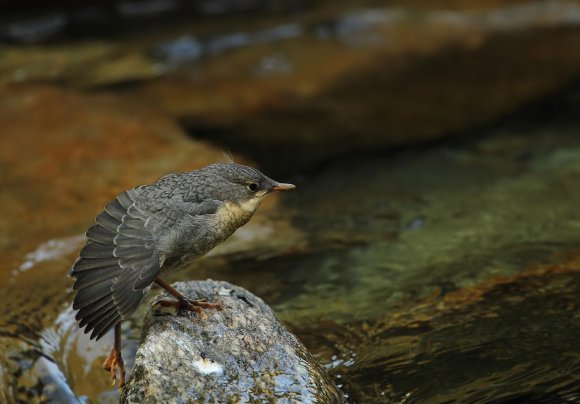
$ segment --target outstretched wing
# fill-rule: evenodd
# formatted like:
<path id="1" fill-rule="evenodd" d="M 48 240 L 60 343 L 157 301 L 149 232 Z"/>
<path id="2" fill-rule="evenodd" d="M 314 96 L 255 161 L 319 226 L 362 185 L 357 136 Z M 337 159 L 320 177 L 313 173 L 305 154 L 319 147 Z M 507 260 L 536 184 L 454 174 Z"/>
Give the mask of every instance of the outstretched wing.
<path id="1" fill-rule="evenodd" d="M 72 308 L 79 311 L 76 316 L 81 328 L 86 325 L 85 333 L 91 332 L 91 339 L 101 337 L 117 323 L 131 315 L 137 308 L 148 287 L 160 272 L 160 260 L 155 248 L 155 241 L 151 231 L 153 227 L 153 220 L 150 214 L 136 206 L 135 201 L 140 193 L 140 187 L 120 193 L 116 199 L 106 205 L 105 210 L 97 216 L 95 225 L 90 228 L 86 234 L 88 240 L 72 269 L 70 275 L 76 279 L 73 289 L 77 291 Z"/>

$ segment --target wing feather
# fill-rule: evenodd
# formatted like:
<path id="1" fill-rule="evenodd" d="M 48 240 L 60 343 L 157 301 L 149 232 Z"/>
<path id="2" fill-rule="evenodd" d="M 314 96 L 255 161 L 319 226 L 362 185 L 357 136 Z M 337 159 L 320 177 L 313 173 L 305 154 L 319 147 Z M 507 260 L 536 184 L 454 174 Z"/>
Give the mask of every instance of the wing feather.
<path id="1" fill-rule="evenodd" d="M 178 248 L 171 242 L 167 245 L 167 239 L 160 240 L 161 235 L 169 233 L 175 235 L 175 228 L 184 222 L 191 224 L 196 220 L 183 221 L 184 218 L 215 213 L 222 202 L 212 200 L 201 202 L 184 202 L 183 206 L 176 207 L 167 205 L 153 208 L 154 213 L 142 208 L 146 204 L 140 204 L 139 198 L 144 188 L 140 187 L 120 193 L 96 218 L 96 224 L 87 230 L 86 236 L 88 240 L 81 252 L 70 273 L 75 280 L 73 288 L 77 293 L 72 307 L 77 311 L 76 317 L 85 333 L 90 333 L 90 338 L 99 339 L 118 322 L 127 318 L 136 310 L 146 291 L 159 273 L 161 265 L 158 250 L 160 243 L 166 248 Z M 163 214 L 157 214 L 161 209 Z"/>
<path id="2" fill-rule="evenodd" d="M 105 305 L 100 306 L 99 310 L 94 311 L 87 314 L 83 317 L 75 318 L 80 321 L 80 327 L 86 326 L 85 332 L 92 330 L 95 326 L 99 324 L 103 318 L 111 314 L 115 314 L 118 315 L 117 310 L 114 304 L 111 305 L 112 301 L 108 301 Z"/>
<path id="3" fill-rule="evenodd" d="M 102 268 L 117 264 L 118 259 L 114 257 L 111 257 L 106 259 L 91 259 L 85 258 L 81 259 L 79 258 L 75 263 L 71 271 L 71 275 L 80 272 L 94 269 L 98 268 Z"/>
<path id="4" fill-rule="evenodd" d="M 96 284 L 92 286 L 91 294 L 82 294 L 79 298 L 75 300 L 73 308 L 80 311 L 84 308 L 88 306 L 94 305 L 99 300 L 112 294 L 111 286 L 109 282 L 104 281 Z"/>
<path id="5" fill-rule="evenodd" d="M 118 259 L 116 257 L 114 264 L 107 267 L 95 268 L 90 270 L 86 270 L 78 274 L 74 285 L 72 290 L 79 290 L 84 289 L 93 285 L 100 283 L 118 275 L 119 271 Z"/>
<path id="6" fill-rule="evenodd" d="M 95 326 L 94 330 L 91 334 L 90 338 L 93 339 L 93 338 L 100 339 L 104 335 L 117 323 L 122 320 L 116 311 L 110 313 L 110 314 L 106 316 Z"/>
<path id="7" fill-rule="evenodd" d="M 112 217 L 116 219 L 120 222 L 125 214 L 127 214 L 127 209 L 122 206 L 119 202 L 118 199 L 116 199 L 107 204 L 104 210 Z"/>
<path id="8" fill-rule="evenodd" d="M 80 256 L 82 258 L 108 258 L 114 255 L 113 251 L 115 247 L 114 245 L 106 245 L 94 242 L 90 239 L 82 250 L 81 249 Z"/>
<path id="9" fill-rule="evenodd" d="M 87 230 L 86 235 L 87 238 L 95 242 L 103 244 L 111 244 L 111 243 L 117 235 L 115 231 L 110 230 L 100 225 L 96 224 Z"/>
<path id="10" fill-rule="evenodd" d="M 110 290 L 109 293 L 96 301 L 94 303 L 81 308 L 77 313 L 75 319 L 89 322 L 92 318 L 91 315 L 96 313 L 97 315 L 101 315 L 105 313 L 114 308 L 114 304 Z"/>
<path id="11" fill-rule="evenodd" d="M 160 270 L 160 261 L 155 248 L 156 243 L 153 235 L 146 225 L 152 215 L 137 206 L 138 190 L 134 189 L 122 193 L 109 203 L 96 219 L 96 224 L 87 231 L 87 241 L 71 271 L 71 276 L 76 279 L 73 289 L 77 291 L 72 308 L 78 310 L 76 317 L 80 322 L 80 327 L 93 338 L 100 338 L 119 321 L 128 317 L 135 311 L 142 299 L 146 289 L 154 280 Z"/>
<path id="12" fill-rule="evenodd" d="M 116 232 L 118 227 L 121 222 L 117 219 L 112 216 L 107 212 L 103 210 L 96 218 L 96 223 L 109 230 Z"/>

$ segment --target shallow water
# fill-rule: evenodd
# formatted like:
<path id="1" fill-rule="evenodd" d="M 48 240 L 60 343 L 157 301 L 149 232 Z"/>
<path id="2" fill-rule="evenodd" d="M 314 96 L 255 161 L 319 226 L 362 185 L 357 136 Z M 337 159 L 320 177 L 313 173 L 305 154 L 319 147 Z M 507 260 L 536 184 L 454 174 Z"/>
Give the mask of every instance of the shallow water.
<path id="1" fill-rule="evenodd" d="M 578 315 L 580 276 L 578 272 L 579 216 L 577 209 L 578 192 L 575 184 L 580 168 L 580 157 L 575 128 L 559 132 L 541 132 L 489 138 L 456 147 L 441 147 L 421 153 L 411 152 L 385 158 L 343 161 L 317 176 L 311 192 L 332 203 L 315 212 L 311 234 L 333 222 L 343 235 L 345 245 L 352 236 L 360 244 L 306 260 L 304 270 L 291 272 L 290 278 L 302 275 L 302 290 L 278 305 L 282 317 L 290 321 L 295 331 L 320 354 L 353 399 L 362 402 L 381 400 L 418 402 L 487 401 L 519 398 L 528 402 L 578 399 L 580 366 L 576 341 L 580 326 Z M 519 147 L 503 147 L 512 141 Z"/>
<path id="2" fill-rule="evenodd" d="M 296 157 L 299 169 L 282 162 L 263 169 L 287 174 L 282 180 L 298 184 L 296 192 L 268 201 L 255 218 L 229 241 L 188 270 L 168 277 L 168 281 L 211 278 L 230 281 L 246 288 L 266 301 L 328 369 L 351 402 L 552 402 L 580 400 L 579 310 L 580 282 L 580 186 L 580 145 L 577 95 L 553 103 L 564 112 L 548 117 L 529 110 L 497 123 L 494 128 L 460 131 L 453 138 L 397 149 L 381 147 L 351 150 L 322 159 Z M 175 106 L 141 108 L 139 87 L 115 88 L 111 85 L 125 82 L 122 70 L 111 69 L 93 77 L 75 65 L 61 71 L 40 68 L 30 81 L 69 78 L 68 84 L 105 85 L 99 91 L 87 92 L 41 85 L 10 88 L 0 102 L 0 123 L 8 126 L 12 137 L 0 137 L 0 205 L 5 213 L 0 218 L 1 279 L 5 304 L 0 312 L 0 402 L 117 402 L 118 394 L 101 365 L 112 344 L 111 334 L 94 343 L 78 330 L 71 307 L 72 281 L 65 276 L 84 240 L 82 234 L 104 203 L 120 190 L 151 181 L 167 172 L 190 169 L 222 158 L 223 136 L 211 131 L 188 138 L 172 112 L 184 99 L 162 101 Z M 273 76 L 289 77 L 289 84 L 302 81 L 293 75 L 318 47 L 305 44 L 314 37 L 348 49 L 385 46 L 377 32 L 403 33 L 417 24 L 428 32 L 441 24 L 447 28 L 427 48 L 436 49 L 454 26 L 452 37 L 476 29 L 524 29 L 530 26 L 577 25 L 576 3 L 549 2 L 486 11 L 452 12 L 405 10 L 350 10 L 328 23 L 283 25 L 277 30 L 240 24 L 241 33 L 206 37 L 214 46 L 215 70 L 219 83 L 221 55 L 258 44 L 269 59 L 253 55 L 252 69 L 243 70 L 250 83 Z M 165 70 L 200 61 L 199 43 L 169 31 L 152 53 Z M 131 319 L 123 323 L 124 357 L 129 369 L 139 341 L 141 321 L 148 305 L 144 303 Z M 221 115 L 239 102 L 243 113 L 250 103 L 226 84 L 210 103 Z M 73 48 L 43 47 L 29 50 L 42 60 L 51 52 L 75 53 Z M 126 80 L 152 80 L 162 73 L 140 72 Z M 240 161 L 271 161 L 250 150 Z M 103 43 L 77 58 L 99 58 Z M 286 52 L 274 52 L 277 41 L 288 41 Z M 3 80 L 11 81 L 13 66 L 5 66 Z M 276 151 L 277 144 L 264 136 L 264 144 Z M 414 51 L 426 44 L 409 40 Z M 265 90 L 272 82 L 266 80 L 256 92 Z M 32 137 L 40 128 L 50 135 Z M 394 56 L 399 41 L 386 51 Z M 316 113 L 299 119 L 317 119 Z M 195 76 L 197 71 L 178 74 Z"/>

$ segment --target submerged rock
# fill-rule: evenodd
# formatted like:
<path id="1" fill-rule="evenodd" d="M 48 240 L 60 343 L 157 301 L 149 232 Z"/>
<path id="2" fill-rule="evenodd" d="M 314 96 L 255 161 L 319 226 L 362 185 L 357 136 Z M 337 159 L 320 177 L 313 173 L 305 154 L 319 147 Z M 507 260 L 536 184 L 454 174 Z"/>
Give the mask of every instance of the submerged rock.
<path id="1" fill-rule="evenodd" d="M 445 10 L 426 1 L 381 8 L 363 8 L 341 3 L 328 7 L 317 1 L 289 15 L 280 14 L 274 21 L 268 13 L 253 14 L 251 18 L 217 17 L 156 25 L 135 35 L 65 41 L 46 47 L 5 45 L 0 50 L 0 83 L 66 83 L 67 87 L 97 89 L 102 92 L 122 91 L 128 104 L 144 104 L 176 117 L 196 139 L 205 138 L 253 158 L 273 175 L 290 174 L 298 170 L 311 169 L 328 160 L 356 151 L 366 152 L 434 141 L 452 135 L 458 136 L 492 124 L 529 105 L 566 90 L 580 78 L 580 53 L 568 51 L 580 47 L 580 5 L 564 0 L 545 2 L 488 2 L 458 1 Z M 142 16 L 178 7 L 173 0 L 144 1 L 123 2 L 121 15 Z M 10 24 L 5 30 L 18 32 L 18 36 L 34 38 L 59 27 L 59 19 Z M 200 14 L 222 14 L 249 2 L 196 2 Z"/>
<path id="2" fill-rule="evenodd" d="M 225 282 L 208 280 L 176 283 L 176 288 L 192 299 L 202 299 L 221 304 L 223 311 L 206 310 L 207 319 L 182 310 L 177 316 L 155 305 L 149 312 L 144 327 L 142 341 L 137 353 L 132 374 L 122 394 L 121 403 L 165 402 L 174 400 L 188 402 L 309 402 L 336 403 L 345 402 L 343 395 L 333 383 L 326 372 L 300 342 L 277 320 L 272 311 L 264 302 L 244 289 Z"/>

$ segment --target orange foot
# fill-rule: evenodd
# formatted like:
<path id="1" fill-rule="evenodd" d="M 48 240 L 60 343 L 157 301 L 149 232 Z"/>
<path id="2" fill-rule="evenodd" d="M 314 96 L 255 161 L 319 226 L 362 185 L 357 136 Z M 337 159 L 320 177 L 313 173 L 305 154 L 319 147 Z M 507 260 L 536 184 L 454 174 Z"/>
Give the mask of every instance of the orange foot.
<path id="1" fill-rule="evenodd" d="M 117 380 L 117 369 L 119 369 L 120 373 L 119 387 L 122 388 L 125 384 L 125 369 L 123 360 L 119 349 L 113 348 L 110 354 L 103 364 L 103 368 L 111 373 L 111 377 L 113 381 L 113 386 Z"/>

